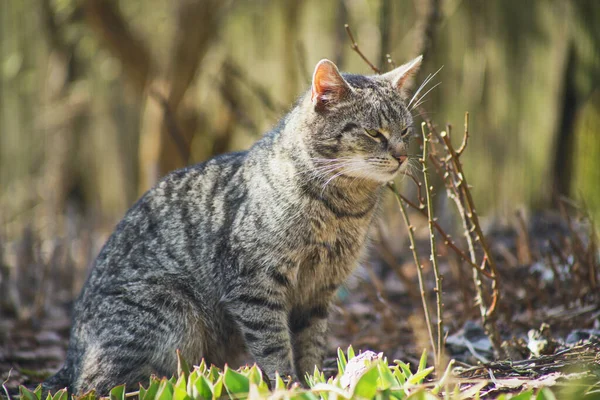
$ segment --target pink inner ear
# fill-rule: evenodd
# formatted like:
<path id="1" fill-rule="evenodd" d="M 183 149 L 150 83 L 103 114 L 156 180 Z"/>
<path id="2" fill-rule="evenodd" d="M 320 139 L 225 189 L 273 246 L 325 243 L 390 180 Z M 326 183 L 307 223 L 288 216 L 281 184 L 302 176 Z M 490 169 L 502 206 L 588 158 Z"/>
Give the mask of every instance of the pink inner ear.
<path id="1" fill-rule="evenodd" d="M 316 68 L 313 77 L 313 81 L 311 99 L 315 103 L 315 99 L 322 102 L 327 102 L 333 99 L 341 96 L 345 86 L 343 79 L 339 74 L 334 64 L 329 61 L 324 60 L 319 63 Z"/>

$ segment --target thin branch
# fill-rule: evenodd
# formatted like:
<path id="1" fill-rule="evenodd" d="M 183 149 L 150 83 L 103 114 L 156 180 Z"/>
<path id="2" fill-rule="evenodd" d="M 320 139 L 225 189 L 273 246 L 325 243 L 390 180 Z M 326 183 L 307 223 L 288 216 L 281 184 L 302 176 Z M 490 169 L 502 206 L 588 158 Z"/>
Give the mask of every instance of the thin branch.
<path id="1" fill-rule="evenodd" d="M 434 362 L 437 367 L 438 364 L 438 353 L 433 335 L 430 312 L 428 307 L 422 269 L 419 256 L 417 251 L 416 242 L 414 235 L 414 227 L 410 222 L 406 208 L 403 203 L 403 196 L 398 191 L 393 181 L 388 184 L 388 186 L 394 194 L 399 206 L 405 223 L 407 228 L 410 243 L 410 247 L 417 270 L 417 274 L 419 283 L 421 297 L 424 314 L 433 355 L 434 355 Z"/>
<path id="2" fill-rule="evenodd" d="M 369 66 L 375 73 L 380 74 L 381 70 L 368 60 L 368 59 L 361 51 L 358 46 L 357 42 L 356 42 L 348 24 L 345 24 L 344 26 L 348 36 L 349 36 L 351 43 L 351 47 Z"/>
<path id="3" fill-rule="evenodd" d="M 441 366 L 439 363 L 442 359 L 443 354 L 444 342 L 442 288 L 442 279 L 439 268 L 437 253 L 436 239 L 434 229 L 434 214 L 432 196 L 432 191 L 433 187 L 429 184 L 428 168 L 427 166 L 429 142 L 432 140 L 428 138 L 425 128 L 426 124 L 422 123 L 423 146 L 422 167 L 424 179 L 426 196 L 427 198 L 428 222 L 430 237 L 430 242 L 431 260 L 435 278 L 435 288 L 437 311 L 438 318 L 437 325 L 437 349 L 438 353 L 436 367 L 439 371 Z"/>
<path id="4" fill-rule="evenodd" d="M 451 157 L 452 162 L 459 180 L 458 185 L 465 197 L 467 208 L 467 215 L 472 222 L 475 233 L 481 245 L 487 260 L 487 264 L 490 266 L 491 274 L 494 277 L 492 281 L 492 287 L 494 294 L 492 298 L 492 304 L 490 304 L 486 317 L 491 318 L 495 312 L 499 289 L 498 288 L 497 269 L 486 239 L 483 234 L 475 208 L 473 199 L 461 164 L 449 138 L 446 132 L 442 132 L 441 136 Z"/>
<path id="5" fill-rule="evenodd" d="M 405 172 L 402 174 L 410 178 L 415 184 L 417 188 L 417 197 L 419 201 L 419 208 L 424 210 L 425 206 L 425 200 L 423 196 L 422 195 L 422 183 L 418 181 L 416 177 L 410 173 L 409 172 Z"/>
<path id="6" fill-rule="evenodd" d="M 490 273 L 486 271 L 481 269 L 478 265 L 470 261 L 469 257 L 459 248 L 456 246 L 451 238 L 443 229 L 435 219 L 433 223 L 437 230 L 444 239 L 444 244 L 448 246 L 462 258 L 466 262 L 473 268 L 477 270 L 487 277 L 493 279 Z M 414 209 L 420 212 L 423 216 L 427 217 L 427 212 L 425 209 L 420 207 L 401 194 L 399 194 L 401 200 Z"/>
<path id="7" fill-rule="evenodd" d="M 465 128 L 464 133 L 462 144 L 460 146 L 456 151 L 456 155 L 460 157 L 466 148 L 468 143 L 469 135 L 469 128 L 468 130 L 469 124 L 469 114 L 467 111 L 465 114 L 465 119 L 464 124 Z"/>

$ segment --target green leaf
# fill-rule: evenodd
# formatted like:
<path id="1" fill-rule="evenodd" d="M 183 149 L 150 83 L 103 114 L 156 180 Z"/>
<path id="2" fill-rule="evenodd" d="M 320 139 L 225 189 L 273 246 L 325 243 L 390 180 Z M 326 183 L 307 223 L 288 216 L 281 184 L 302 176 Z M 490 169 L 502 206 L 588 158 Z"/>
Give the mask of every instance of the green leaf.
<path id="1" fill-rule="evenodd" d="M 96 400 L 96 393 L 94 389 L 93 389 L 89 391 L 80 396 L 76 396 L 76 400 Z"/>
<path id="2" fill-rule="evenodd" d="M 406 375 L 400 367 L 396 365 L 397 366 L 392 367 L 393 374 L 397 381 L 400 386 L 403 386 L 407 379 Z"/>
<path id="3" fill-rule="evenodd" d="M 448 364 L 444 373 L 442 377 L 436 384 L 432 391 L 433 394 L 437 395 L 441 389 L 445 384 L 448 378 L 451 374 L 452 369 L 454 365 L 455 361 L 454 359 L 451 359 Z"/>
<path id="4" fill-rule="evenodd" d="M 355 357 L 355 353 L 352 346 L 350 345 L 347 350 L 348 357 L 348 361 L 349 360 Z"/>
<path id="5" fill-rule="evenodd" d="M 275 390 L 285 390 L 286 388 L 286 386 L 283 380 L 279 374 L 280 373 L 276 372 L 275 381 Z"/>
<path id="6" fill-rule="evenodd" d="M 155 397 L 157 393 L 160 386 L 160 381 L 154 376 L 150 378 L 150 382 L 148 388 L 144 390 L 143 396 L 141 390 L 140 391 L 140 399 L 143 400 L 153 400 Z"/>
<path id="7" fill-rule="evenodd" d="M 249 378 L 233 370 L 226 366 L 224 373 L 224 383 L 227 390 L 229 394 L 237 398 L 241 395 L 246 395 L 249 391 Z"/>
<path id="8" fill-rule="evenodd" d="M 224 379 L 222 375 L 218 377 L 213 386 L 213 399 L 218 399 L 221 397 L 223 385 L 223 381 Z"/>
<path id="9" fill-rule="evenodd" d="M 160 385 L 156 394 L 154 398 L 156 400 L 172 400 L 173 396 L 173 385 L 171 381 L 165 378 L 163 378 L 160 383 Z"/>
<path id="10" fill-rule="evenodd" d="M 177 358 L 177 374 L 178 378 L 182 373 L 184 375 L 186 379 L 189 377 L 190 373 L 190 367 L 189 365 L 182 355 L 179 349 L 176 350 Z"/>
<path id="11" fill-rule="evenodd" d="M 33 392 L 37 398 L 39 400 L 41 399 L 42 390 L 42 386 L 40 383 L 35 389 Z"/>
<path id="12" fill-rule="evenodd" d="M 24 386 L 22 384 L 19 388 L 20 398 L 24 400 L 40 400 L 41 394 L 41 392 L 39 396 L 33 391 L 31 391 Z"/>
<path id="13" fill-rule="evenodd" d="M 343 351 L 342 351 L 340 347 L 339 346 L 337 350 L 338 356 L 337 360 L 338 368 L 338 372 L 341 376 L 345 371 L 345 368 L 347 364 L 347 360 L 345 355 Z"/>
<path id="14" fill-rule="evenodd" d="M 69 396 L 67 391 L 66 389 L 62 389 L 58 391 L 53 395 L 52 400 L 68 400 Z M 124 390 L 124 384 L 123 386 L 123 392 Z M 112 398 L 111 396 L 111 400 L 113 400 Z"/>
<path id="15" fill-rule="evenodd" d="M 395 360 L 395 361 L 397 364 L 402 370 L 404 374 L 404 375 L 407 379 L 411 377 L 413 375 L 410 369 L 409 365 L 399 360 Z"/>
<path id="16" fill-rule="evenodd" d="M 192 397 L 188 396 L 187 391 L 183 389 L 180 387 L 175 387 L 173 393 L 172 399 L 175 400 L 191 400 L 191 398 Z"/>
<path id="17" fill-rule="evenodd" d="M 203 374 L 206 372 L 207 368 L 206 363 L 204 359 L 204 357 L 201 361 L 200 365 L 197 368 L 197 370 L 201 371 L 199 372 Z"/>
<path id="18" fill-rule="evenodd" d="M 421 356 L 417 372 L 418 373 L 422 371 L 426 368 L 427 362 L 427 351 L 428 350 L 424 349 Z"/>
<path id="19" fill-rule="evenodd" d="M 347 399 L 351 398 L 351 394 L 347 392 L 339 387 L 333 384 L 327 383 L 328 384 L 323 383 L 319 383 L 312 388 L 312 392 L 321 394 L 322 395 L 325 393 L 333 393 L 340 397 Z"/>
<path id="20" fill-rule="evenodd" d="M 379 376 L 378 366 L 379 362 L 375 364 L 370 366 L 368 370 L 365 372 L 363 374 L 357 382 L 353 392 L 353 398 L 357 398 L 372 399 L 378 391 L 377 383 Z"/>
<path id="21" fill-rule="evenodd" d="M 194 398 L 194 384 L 196 380 L 197 380 L 199 376 L 199 372 L 198 369 L 194 369 L 190 374 L 188 378 L 187 377 L 186 387 L 186 391 L 190 397 Z"/>
<path id="22" fill-rule="evenodd" d="M 529 400 L 533 399 L 533 392 L 532 390 L 528 390 L 528 391 L 523 392 L 513 397 L 510 397 L 511 400 Z"/>
<path id="23" fill-rule="evenodd" d="M 248 378 L 251 383 L 253 383 L 258 386 L 263 382 L 262 373 L 255 363 L 250 369 L 248 373 Z"/>
<path id="24" fill-rule="evenodd" d="M 378 369 L 379 375 L 381 379 L 381 385 L 380 389 L 384 390 L 397 385 L 397 382 L 387 363 L 383 362 L 378 362 Z"/>
<path id="25" fill-rule="evenodd" d="M 429 375 L 434 369 L 434 367 L 429 367 L 411 376 L 408 380 L 409 383 L 414 384 L 418 384 L 422 383 L 423 379 Z"/>
<path id="26" fill-rule="evenodd" d="M 405 394 L 404 390 L 389 390 L 389 393 L 391 397 L 396 399 L 401 400 L 405 398 L 406 396 L 406 392 Z M 388 392 L 387 390 L 386 392 Z"/>
<path id="27" fill-rule="evenodd" d="M 556 400 L 556 398 L 552 391 L 548 388 L 542 388 L 538 393 L 536 397 L 536 400 Z"/>
<path id="28" fill-rule="evenodd" d="M 210 382 L 212 383 L 216 382 L 221 375 L 221 371 L 216 367 L 213 365 L 211 365 L 211 366 L 208 373 Z"/>
<path id="29" fill-rule="evenodd" d="M 174 386 L 174 390 L 177 389 L 179 389 L 186 392 L 187 394 L 187 383 L 186 379 L 187 379 L 184 374 L 180 374 Z"/>
<path id="30" fill-rule="evenodd" d="M 212 386 L 207 377 L 203 375 L 199 375 L 193 383 L 192 388 L 192 397 L 194 400 L 201 399 L 210 399 L 213 397 L 213 393 Z"/>

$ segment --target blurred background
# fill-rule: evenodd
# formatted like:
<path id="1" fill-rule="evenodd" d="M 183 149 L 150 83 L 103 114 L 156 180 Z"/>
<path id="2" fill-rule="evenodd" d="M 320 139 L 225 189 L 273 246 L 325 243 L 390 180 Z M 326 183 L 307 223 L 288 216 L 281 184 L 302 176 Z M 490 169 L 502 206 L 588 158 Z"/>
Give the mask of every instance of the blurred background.
<path id="1" fill-rule="evenodd" d="M 302 92 L 308 89 L 313 67 L 322 58 L 330 58 L 344 71 L 367 74 L 374 73 L 352 49 L 343 25 L 348 22 L 363 53 L 383 71 L 391 69 L 387 54 L 398 65 L 423 52 L 425 59 L 416 84 L 443 66 L 426 89 L 442 82 L 425 97 L 425 115 L 441 128 L 453 124 L 457 145 L 463 130 L 464 112 L 470 112 L 470 141 L 463 162 L 480 214 L 488 216 L 508 215 L 518 209 L 541 210 L 552 208 L 559 193 L 584 202 L 592 214 L 600 218 L 600 2 L 593 0 L 557 0 L 535 1 L 509 0 L 265 0 L 243 1 L 207 0 L 1 0 L 0 5 L 0 311 L 24 321 L 47 315 L 65 315 L 48 306 L 48 299 L 68 306 L 85 280 L 87 268 L 118 221 L 139 196 L 167 172 L 231 150 L 246 149 L 283 116 Z M 69 320 L 60 326 L 65 337 Z"/>
<path id="2" fill-rule="evenodd" d="M 442 128 L 449 122 L 461 133 L 465 110 L 471 115 L 471 142 L 464 162 L 482 214 L 512 212 L 517 206 L 547 207 L 556 192 L 583 199 L 596 214 L 600 208 L 600 170 L 595 163 L 600 156 L 600 5 L 597 1 L 441 0 L 297 0 L 234 2 L 215 0 L 121 0 L 10 0 L 0 2 L 0 236 L 11 237 L 30 224 L 51 236 L 66 229 L 59 216 L 72 212 L 110 230 L 137 198 L 160 177 L 173 169 L 204 160 L 221 152 L 248 148 L 262 133 L 271 128 L 308 86 L 313 67 L 320 58 L 331 58 L 343 71 L 370 74 L 371 70 L 352 50 L 343 25 L 349 23 L 362 52 L 379 67 L 389 69 L 386 53 L 399 65 L 425 50 L 425 62 L 417 83 L 442 66 L 432 83 L 442 83 L 427 96 L 427 116 Z"/>

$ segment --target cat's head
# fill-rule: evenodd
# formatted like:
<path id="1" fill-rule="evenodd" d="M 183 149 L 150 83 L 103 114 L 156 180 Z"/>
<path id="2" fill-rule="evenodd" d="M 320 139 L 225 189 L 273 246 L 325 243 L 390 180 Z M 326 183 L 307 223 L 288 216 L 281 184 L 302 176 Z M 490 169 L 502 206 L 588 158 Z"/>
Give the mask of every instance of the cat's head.
<path id="1" fill-rule="evenodd" d="M 408 142 L 413 128 L 413 118 L 407 106 L 406 84 L 417 71 L 421 64 L 422 56 L 383 75 L 369 76 L 346 74 L 340 74 L 335 64 L 328 60 L 321 60 L 316 66 L 313 77 L 310 99 L 306 99 L 305 107 L 309 108 L 311 138 L 309 144 L 314 164 L 321 175 L 339 174 L 383 183 L 390 181 L 398 172 L 406 167 Z"/>

